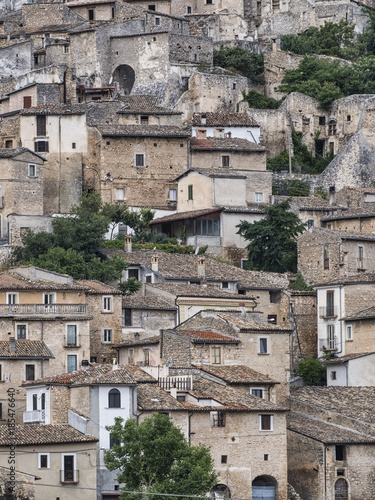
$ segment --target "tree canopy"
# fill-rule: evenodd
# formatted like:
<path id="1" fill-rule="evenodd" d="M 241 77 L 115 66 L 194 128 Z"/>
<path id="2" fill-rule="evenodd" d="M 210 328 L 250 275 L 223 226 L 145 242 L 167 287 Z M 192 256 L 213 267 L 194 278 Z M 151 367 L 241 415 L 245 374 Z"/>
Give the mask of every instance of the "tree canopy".
<path id="1" fill-rule="evenodd" d="M 320 386 L 325 384 L 326 380 L 326 368 L 322 364 L 319 359 L 311 357 L 306 357 L 306 358 L 298 362 L 297 367 L 295 374 L 302 377 L 306 385 L 311 386 Z"/>
<path id="2" fill-rule="evenodd" d="M 29 231 L 22 237 L 22 245 L 15 247 L 12 257 L 13 261 L 18 264 L 33 265 L 57 272 L 71 275 L 74 279 L 95 279 L 100 281 L 109 282 L 119 280 L 127 265 L 123 258 L 117 255 L 106 259 L 101 256 L 99 250 L 103 246 L 108 228 L 112 223 L 122 222 L 130 226 L 145 228 L 147 220 L 152 220 L 153 212 L 149 209 L 144 209 L 144 213 L 131 212 L 124 206 L 102 204 L 99 193 L 83 193 L 81 204 L 73 207 L 68 215 L 54 218 L 52 223 L 53 233 L 44 232 L 36 233 Z M 140 284 L 132 282 L 126 292 L 138 290 Z"/>
<path id="3" fill-rule="evenodd" d="M 247 246 L 248 254 L 248 269 L 282 273 L 287 271 L 296 272 L 297 264 L 297 249 L 296 236 L 304 231 L 305 226 L 293 212 L 288 211 L 290 206 L 287 200 L 277 204 L 265 207 L 265 217 L 258 221 L 251 223 L 244 221 L 237 225 L 238 231 L 249 243 Z"/>
<path id="4" fill-rule="evenodd" d="M 147 500 L 156 500 L 160 498 L 149 493 L 158 493 L 182 495 L 204 495 L 216 484 L 217 476 L 213 469 L 213 461 L 208 448 L 203 445 L 189 446 L 183 434 L 171 421 L 167 415 L 154 413 L 151 417 L 146 419 L 138 425 L 136 420 L 129 419 L 124 423 L 123 418 L 117 417 L 113 426 L 107 427 L 113 439 L 117 439 L 119 443 L 115 445 L 105 453 L 104 459 L 106 466 L 109 470 L 118 470 L 117 481 L 124 486 L 120 498 L 130 500 L 142 498 L 142 494 L 128 492 L 147 492 Z"/>
<path id="5" fill-rule="evenodd" d="M 214 51 L 213 60 L 214 65 L 236 72 L 250 79 L 254 83 L 263 83 L 264 63 L 264 59 L 263 54 L 258 54 L 242 48 L 238 46 L 221 46 L 219 50 Z"/>

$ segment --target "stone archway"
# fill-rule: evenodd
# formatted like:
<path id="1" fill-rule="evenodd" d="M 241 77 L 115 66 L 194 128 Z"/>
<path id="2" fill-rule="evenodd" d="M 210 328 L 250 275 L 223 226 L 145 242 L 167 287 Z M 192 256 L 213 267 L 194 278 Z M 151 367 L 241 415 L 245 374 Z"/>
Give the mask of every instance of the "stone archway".
<path id="1" fill-rule="evenodd" d="M 252 483 L 252 500 L 276 500 L 276 493 L 277 481 L 272 477 L 267 475 L 263 475 L 255 478 Z"/>
<path id="2" fill-rule="evenodd" d="M 227 485 L 221 484 L 216 484 L 218 485 L 214 486 L 210 492 L 210 495 L 211 499 L 216 500 L 228 500 L 231 498 L 231 494 L 230 490 Z"/>
<path id="3" fill-rule="evenodd" d="M 348 485 L 347 481 L 343 478 L 340 478 L 336 481 L 335 486 L 335 500 L 348 500 Z"/>
<path id="4" fill-rule="evenodd" d="M 119 65 L 115 70 L 113 74 L 113 82 L 117 84 L 119 92 L 124 95 L 129 95 L 134 85 L 135 79 L 135 70 L 130 66 L 125 64 L 123 65 Z"/>

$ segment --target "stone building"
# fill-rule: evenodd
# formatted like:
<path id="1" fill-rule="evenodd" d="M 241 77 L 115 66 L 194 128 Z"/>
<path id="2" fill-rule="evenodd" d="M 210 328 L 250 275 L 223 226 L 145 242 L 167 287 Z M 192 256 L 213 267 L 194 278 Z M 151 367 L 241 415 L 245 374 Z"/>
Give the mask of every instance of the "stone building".
<path id="1" fill-rule="evenodd" d="M 374 387 L 307 387 L 293 390 L 290 397 L 291 409 L 288 419 L 288 480 L 304 500 L 330 500 L 357 498 L 369 500 L 374 497 L 374 489 L 372 464 L 375 452 L 373 407 L 375 394 Z"/>
<path id="2" fill-rule="evenodd" d="M 365 352 L 367 353 L 349 354 L 325 360 L 324 363 L 327 369 L 327 386 L 361 387 L 366 386 L 374 387 L 375 383 L 375 374 L 374 370 L 375 352 Z M 356 330 L 356 337 L 361 338 L 363 333 L 362 325 L 357 323 L 355 315 L 347 319 L 352 323 Z M 361 323 L 364 317 L 364 313 L 362 319 L 357 318 Z M 367 334 L 367 341 L 371 340 Z M 374 308 L 365 308 L 369 310 Z M 374 323 L 370 321 L 367 323 Z M 374 319 L 369 317 L 368 319 Z"/>
<path id="3" fill-rule="evenodd" d="M 339 211 L 333 214 L 330 214 L 322 217 L 322 227 L 329 229 L 354 232 L 368 234 L 373 234 L 375 229 L 375 208 L 373 204 L 368 204 L 368 206 L 357 208 L 350 208 L 344 211 Z"/>
<path id="4" fill-rule="evenodd" d="M 326 200 L 315 196 L 297 196 L 291 197 L 278 195 L 273 197 L 274 204 L 289 200 L 290 209 L 301 221 L 306 224 L 306 228 L 308 229 L 312 227 L 326 227 L 323 221 L 330 219 L 331 215 L 334 218 L 337 212 L 344 207 L 333 204 Z"/>

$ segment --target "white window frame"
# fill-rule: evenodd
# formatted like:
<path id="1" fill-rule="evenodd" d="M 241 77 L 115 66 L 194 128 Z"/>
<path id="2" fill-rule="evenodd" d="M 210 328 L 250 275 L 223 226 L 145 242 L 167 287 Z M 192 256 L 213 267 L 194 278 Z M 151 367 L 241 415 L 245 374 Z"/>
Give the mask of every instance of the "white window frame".
<path id="1" fill-rule="evenodd" d="M 110 328 L 104 328 L 103 331 L 103 343 L 112 343 L 113 341 L 112 336 L 113 330 Z M 109 340 L 108 337 L 108 331 L 109 333 Z"/>
<path id="2" fill-rule="evenodd" d="M 263 336 L 258 338 L 258 354 L 265 355 L 271 354 L 269 353 L 271 352 L 270 345 L 270 337 L 268 336 Z M 266 339 L 266 351 L 264 352 L 261 351 L 261 339 Z"/>
<path id="3" fill-rule="evenodd" d="M 222 281 L 221 284 L 221 289 L 228 290 L 232 289 L 231 288 L 230 282 L 228 281 Z M 226 286 L 224 284 L 225 282 Z"/>
<path id="4" fill-rule="evenodd" d="M 255 202 L 257 203 L 261 203 L 265 200 L 264 199 L 263 193 L 257 192 L 255 192 Z"/>
<path id="5" fill-rule="evenodd" d="M 259 430 L 262 432 L 271 432 L 274 430 L 273 425 L 273 415 L 269 415 L 265 413 L 259 415 Z M 262 426 L 262 416 L 269 416 L 270 418 L 270 429 L 263 429 Z"/>
<path id="6" fill-rule="evenodd" d="M 51 305 L 56 303 L 56 293 L 54 292 L 44 292 L 42 296 L 43 304 L 44 305 L 46 306 Z M 48 297 L 47 303 L 46 301 L 46 297 Z M 52 301 L 50 303 L 50 299 L 51 297 Z"/>
<path id="7" fill-rule="evenodd" d="M 28 338 L 28 323 L 26 322 L 19 322 L 15 324 L 15 336 L 14 334 L 15 340 L 27 340 Z M 18 326 L 25 326 L 25 339 L 19 339 L 18 336 Z"/>
<path id="8" fill-rule="evenodd" d="M 68 373 L 72 373 L 74 371 L 78 370 L 78 366 L 79 362 L 78 355 L 77 353 L 68 353 L 66 357 L 66 372 Z M 74 370 L 68 371 L 68 358 L 71 356 L 75 356 L 76 360 L 76 369 Z"/>
<path id="9" fill-rule="evenodd" d="M 14 305 L 19 303 L 19 294 L 16 292 L 7 292 L 6 297 L 6 301 L 7 305 Z M 9 302 L 9 297 L 13 296 L 15 297 L 15 302 Z"/>
<path id="10" fill-rule="evenodd" d="M 119 201 L 124 201 L 125 197 L 124 188 L 116 188 L 116 200 Z"/>
<path id="11" fill-rule="evenodd" d="M 174 189 L 170 188 L 169 191 L 169 200 L 172 201 L 177 201 L 177 189 Z"/>
<path id="12" fill-rule="evenodd" d="M 113 296 L 111 295 L 106 295 L 108 296 L 103 296 L 103 303 L 102 301 L 103 308 L 103 312 L 109 313 L 113 311 Z M 108 305 L 108 301 L 109 303 L 109 308 Z"/>
<path id="13" fill-rule="evenodd" d="M 77 323 L 67 323 L 66 326 L 66 346 L 75 347 L 77 347 L 79 344 L 79 324 Z M 71 327 L 69 326 L 74 326 L 75 328 L 75 344 L 72 344 L 68 343 L 68 327 Z"/>
<path id="14" fill-rule="evenodd" d="M 250 395 L 254 396 L 255 397 L 260 397 L 253 394 L 252 393 L 253 390 L 262 391 L 262 394 L 261 399 L 265 399 L 265 388 L 263 387 L 257 387 L 253 386 L 255 387 L 250 387 Z"/>
<path id="15" fill-rule="evenodd" d="M 222 347 L 217 345 L 212 345 L 214 346 L 210 346 L 210 360 L 211 364 L 220 365 L 222 362 L 222 355 L 223 357 Z M 215 350 L 219 350 L 219 362 L 216 361 L 216 356 L 214 353 Z"/>
<path id="16" fill-rule="evenodd" d="M 349 341 L 353 341 L 353 326 L 351 323 L 350 325 L 346 325 L 346 340 Z"/>
<path id="17" fill-rule="evenodd" d="M 140 168 L 144 168 L 146 165 L 146 155 L 143 153 L 135 153 L 134 158 L 134 163 L 135 167 Z M 137 159 L 138 155 L 139 157 L 142 156 L 143 158 L 143 165 L 137 165 Z"/>
<path id="18" fill-rule="evenodd" d="M 26 377 L 26 366 L 34 366 L 34 379 L 32 380 L 37 380 L 37 373 L 36 364 L 28 361 L 27 360 L 24 364 L 24 380 L 27 381 L 28 381 Z"/>
<path id="19" fill-rule="evenodd" d="M 36 177 L 37 177 L 37 165 L 32 163 L 29 163 L 28 166 L 28 176 L 33 178 Z M 32 175 L 32 168 L 34 172 Z"/>
<path id="20" fill-rule="evenodd" d="M 38 453 L 38 469 L 43 469 L 41 470 L 50 469 L 50 453 L 40 452 L 42 453 Z M 47 467 L 41 467 L 41 456 L 47 456 Z"/>
<path id="21" fill-rule="evenodd" d="M 67 456 L 73 456 L 73 479 L 72 483 L 74 483 L 78 482 L 77 473 L 78 470 L 76 453 L 68 452 L 70 453 L 62 453 L 61 456 L 62 461 L 61 464 L 61 473 L 62 475 L 61 480 L 63 476 L 65 471 L 64 466 L 64 457 Z"/>

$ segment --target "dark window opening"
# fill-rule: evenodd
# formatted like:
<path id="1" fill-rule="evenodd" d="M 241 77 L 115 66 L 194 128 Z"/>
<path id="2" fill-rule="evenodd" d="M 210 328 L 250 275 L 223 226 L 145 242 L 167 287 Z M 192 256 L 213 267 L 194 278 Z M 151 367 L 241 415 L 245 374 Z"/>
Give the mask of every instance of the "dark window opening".
<path id="1" fill-rule="evenodd" d="M 34 394 L 32 396 L 32 405 L 33 411 L 37 410 L 37 396 L 38 395 Z"/>
<path id="2" fill-rule="evenodd" d="M 12 148 L 13 148 L 13 140 L 6 140 L 5 143 L 5 148 L 9 149 Z"/>
<path id="3" fill-rule="evenodd" d="M 26 381 L 30 381 L 35 380 L 35 366 L 33 365 L 26 365 L 25 367 Z"/>
<path id="4" fill-rule="evenodd" d="M 40 455 L 40 468 L 48 468 L 48 456 L 46 455 Z"/>
<path id="5" fill-rule="evenodd" d="M 261 415 L 261 430 L 271 430 L 272 426 L 272 422 L 271 415 Z"/>
<path id="6" fill-rule="evenodd" d="M 326 124 L 326 117 L 324 116 L 319 116 L 319 125 L 321 126 L 325 126 Z"/>
<path id="7" fill-rule="evenodd" d="M 88 12 L 88 18 L 90 21 L 94 20 L 94 11 L 93 9 L 89 9 Z"/>
<path id="8" fill-rule="evenodd" d="M 177 401 L 178 401 L 182 402 L 186 400 L 186 397 L 183 395 L 178 395 L 177 397 Z"/>
<path id="9" fill-rule="evenodd" d="M 229 162 L 230 157 L 227 155 L 223 155 L 222 158 L 222 167 L 229 167 L 229 166 L 230 160 Z"/>
<path id="10" fill-rule="evenodd" d="M 139 167 L 143 167 L 144 165 L 144 155 L 142 154 L 136 154 L 136 166 Z"/>
<path id="11" fill-rule="evenodd" d="M 222 455 L 221 458 L 221 464 L 227 464 L 227 455 Z"/>
<path id="12" fill-rule="evenodd" d="M 34 147 L 34 151 L 37 152 L 48 152 L 49 150 L 49 146 L 48 141 L 35 141 Z"/>
<path id="13" fill-rule="evenodd" d="M 128 279 L 132 278 L 136 278 L 134 279 L 139 280 L 139 269 L 128 269 Z"/>
<path id="14" fill-rule="evenodd" d="M 132 318 L 131 309 L 129 308 L 125 308 L 124 311 L 124 325 L 127 326 L 132 326 Z"/>
<path id="15" fill-rule="evenodd" d="M 267 323 L 271 323 L 276 325 L 277 323 L 277 315 L 268 315 L 267 321 L 269 322 Z"/>
<path id="16" fill-rule="evenodd" d="M 156 5 L 154 4 L 150 5 L 148 5 L 148 10 L 152 11 L 156 11 Z"/>
<path id="17" fill-rule="evenodd" d="M 270 303 L 272 303 L 276 304 L 280 302 L 281 296 L 280 292 L 276 291 L 270 291 L 269 293 L 270 299 Z"/>
<path id="18" fill-rule="evenodd" d="M 140 123 L 144 125 L 147 125 L 149 122 L 149 117 L 146 115 L 141 115 L 140 119 Z"/>
<path id="19" fill-rule="evenodd" d="M 117 389 L 111 389 L 108 394 L 108 407 L 111 408 L 120 408 L 121 406 L 121 398 L 120 391 Z"/>
<path id="20" fill-rule="evenodd" d="M 110 435 L 110 448 L 113 448 L 113 446 L 118 445 L 120 445 L 120 443 L 119 439 L 112 437 L 112 435 Z"/>
<path id="21" fill-rule="evenodd" d="M 335 448 L 335 460 L 338 461 L 344 461 L 346 458 L 346 450 L 344 445 L 336 445 Z"/>

